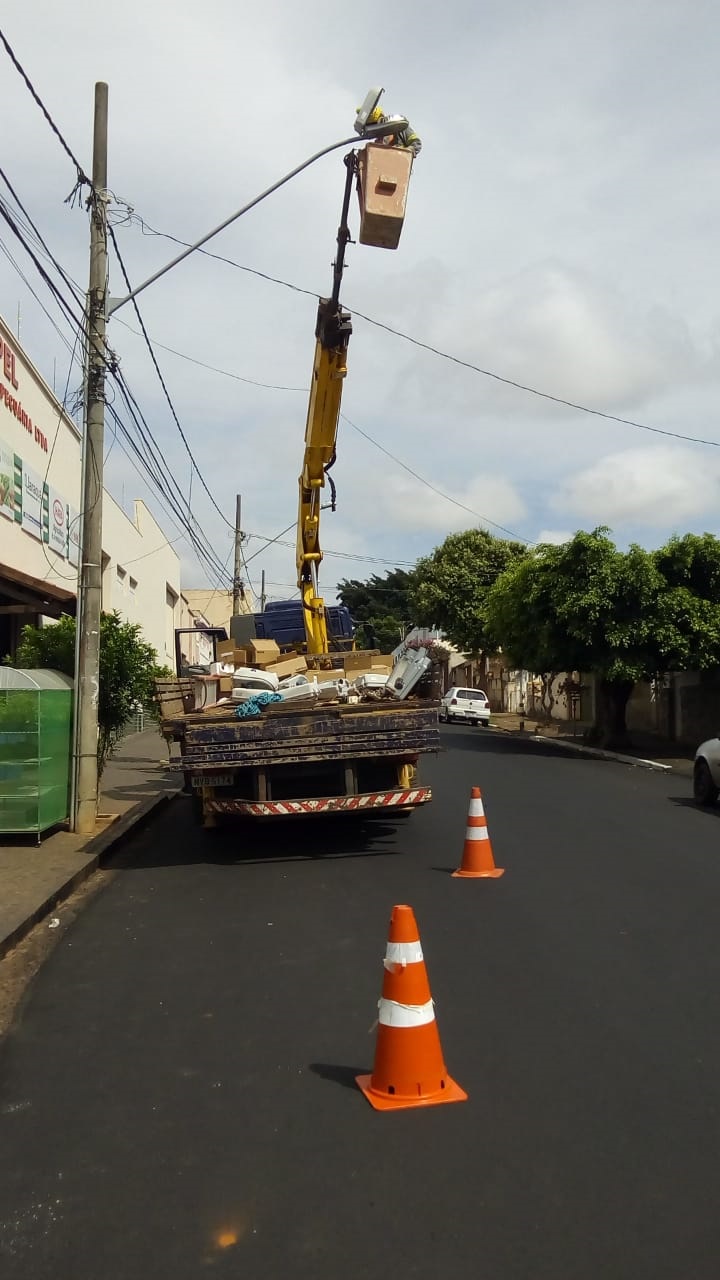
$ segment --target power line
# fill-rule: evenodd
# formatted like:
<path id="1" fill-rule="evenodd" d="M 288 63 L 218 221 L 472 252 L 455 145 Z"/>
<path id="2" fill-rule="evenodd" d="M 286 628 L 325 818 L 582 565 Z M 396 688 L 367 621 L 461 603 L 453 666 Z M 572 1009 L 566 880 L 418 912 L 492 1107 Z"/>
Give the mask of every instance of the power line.
<path id="1" fill-rule="evenodd" d="M 25 71 L 21 65 L 3 32 L 0 28 L 0 40 L 17 71 L 20 75 L 34 100 L 42 112 L 51 129 L 59 141 L 62 147 L 76 168 L 78 180 L 78 185 L 87 185 L 92 187 L 92 183 L 88 177 L 43 103 Z"/>
<path id="2" fill-rule="evenodd" d="M 161 386 L 176 425 L 195 472 L 213 506 L 228 527 L 233 529 L 234 527 L 224 514 L 216 501 L 205 480 L 195 459 L 179 419 L 161 371 L 150 339 L 135 298 L 132 298 L 133 307 Z M 130 292 L 132 287 L 119 248 L 113 228 L 110 224 L 108 228 L 115 251 L 127 287 Z"/>
<path id="3" fill-rule="evenodd" d="M 413 563 L 380 557 L 376 557 L 345 552 L 337 552 L 329 550 L 323 550 L 323 557 L 330 557 L 370 563 L 390 565 L 397 567 L 414 567 Z M 295 548 L 295 543 L 282 540 L 281 535 L 277 535 L 276 537 L 265 542 L 265 546 L 248 558 L 250 560 L 263 553 L 270 544 L 276 544 L 287 547 Z M 264 539 L 265 535 L 247 533 L 247 537 L 251 539 Z M 294 521 L 283 533 L 296 525 Z"/>
<path id="4" fill-rule="evenodd" d="M 384 322 L 379 321 L 356 309 L 348 302 L 350 312 L 367 323 L 445 360 L 503 384 L 583 413 L 656 434 L 703 446 L 720 448 L 720 441 L 706 439 L 661 428 L 596 409 L 568 399 L 546 392 L 527 384 L 511 379 L 456 356 L 410 335 Z M 206 253 L 221 262 L 292 291 L 317 298 L 318 292 L 308 290 L 282 279 L 246 266 L 221 255 Z M 133 210 L 132 219 L 139 222 L 144 233 L 148 230 L 152 234 L 183 244 L 187 243 L 167 234 L 150 228 Z M 296 389 L 284 386 L 271 389 L 286 390 Z"/>
<path id="5" fill-rule="evenodd" d="M 365 431 L 348 418 L 346 414 L 341 413 L 341 418 L 357 432 L 422 484 L 447 501 L 472 515 L 483 522 L 500 530 L 520 542 L 527 543 L 527 539 L 486 516 L 473 510 L 458 500 L 445 493 L 388 450 Z"/>
<path id="6" fill-rule="evenodd" d="M 194 519 L 189 502 L 187 506 L 189 516 L 185 517 L 185 499 L 172 473 L 165 468 L 159 447 L 136 400 L 119 370 L 112 352 L 105 356 L 107 370 L 117 381 L 143 447 L 138 449 L 129 430 L 109 401 L 107 407 L 116 429 L 121 431 L 136 454 L 152 485 L 179 519 L 200 564 L 214 573 L 223 571 L 222 565 L 206 535 Z M 71 355 L 71 365 L 79 334 L 88 337 L 84 313 L 81 320 L 73 311 L 73 305 L 78 305 L 74 296 L 71 305 L 51 279 L 26 239 L 7 206 L 0 199 L 0 211 L 30 258 L 41 277 L 65 315 L 73 324 L 76 334 L 75 346 Z M 0 173 L 45 253 L 67 287 L 78 290 L 57 261 L 4 173 Z M 69 349 L 70 344 L 44 307 L 42 307 L 61 339 Z M 24 275 L 7 248 L 3 246 L 6 256 L 24 280 Z M 26 280 L 26 282 L 42 308 L 40 300 Z M 176 493 L 172 491 L 168 479 L 174 486 Z"/>

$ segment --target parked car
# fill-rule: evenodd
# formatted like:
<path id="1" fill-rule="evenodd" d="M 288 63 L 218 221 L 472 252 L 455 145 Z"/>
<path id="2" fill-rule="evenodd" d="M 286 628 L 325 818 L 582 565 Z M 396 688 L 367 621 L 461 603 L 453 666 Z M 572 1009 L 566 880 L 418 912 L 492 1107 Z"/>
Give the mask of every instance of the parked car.
<path id="1" fill-rule="evenodd" d="M 454 720 L 462 720 L 474 725 L 480 724 L 487 725 L 490 719 L 490 705 L 486 694 L 481 690 L 463 687 L 453 687 L 441 698 L 439 716 L 441 721 L 448 723 Z"/>
<path id="2" fill-rule="evenodd" d="M 696 802 L 703 805 L 711 805 L 715 803 L 720 793 L 720 737 L 716 736 L 702 743 L 696 752 L 695 757 L 693 777 L 693 792 Z"/>

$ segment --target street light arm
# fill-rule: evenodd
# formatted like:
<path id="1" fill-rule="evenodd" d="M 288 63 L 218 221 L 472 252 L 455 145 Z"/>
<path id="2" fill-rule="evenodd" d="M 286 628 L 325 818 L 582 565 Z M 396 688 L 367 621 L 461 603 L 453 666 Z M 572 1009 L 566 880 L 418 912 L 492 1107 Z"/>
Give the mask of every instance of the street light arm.
<path id="1" fill-rule="evenodd" d="M 297 166 L 291 171 L 233 214 L 195 243 L 189 246 L 169 263 L 152 275 L 128 294 L 120 299 L 108 299 L 107 313 L 110 317 L 122 306 L 136 297 L 140 293 L 223 230 L 316 161 L 335 149 L 357 144 L 358 140 L 356 135 L 325 147 Z"/>

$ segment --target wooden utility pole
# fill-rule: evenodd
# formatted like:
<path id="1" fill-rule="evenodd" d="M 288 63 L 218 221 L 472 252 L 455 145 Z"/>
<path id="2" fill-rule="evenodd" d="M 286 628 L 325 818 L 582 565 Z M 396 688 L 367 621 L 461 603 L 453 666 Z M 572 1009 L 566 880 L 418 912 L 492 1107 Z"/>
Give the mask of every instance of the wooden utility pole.
<path id="1" fill-rule="evenodd" d="M 234 559 L 233 590 L 233 617 L 240 614 L 240 602 L 244 595 L 242 572 L 242 560 L 241 547 L 242 543 L 241 522 L 241 495 L 236 495 L 236 513 Z"/>
<path id="2" fill-rule="evenodd" d="M 91 227 L 89 288 L 87 298 L 87 323 L 82 521 L 82 547 L 78 589 L 75 700 L 75 741 L 76 781 L 72 819 L 74 832 L 90 835 L 95 829 L 98 797 L 98 725 L 100 630 L 102 595 L 102 504 L 106 347 L 105 340 L 108 261 L 107 248 L 107 198 L 108 85 L 99 81 L 95 86 L 92 192 L 90 201 Z"/>

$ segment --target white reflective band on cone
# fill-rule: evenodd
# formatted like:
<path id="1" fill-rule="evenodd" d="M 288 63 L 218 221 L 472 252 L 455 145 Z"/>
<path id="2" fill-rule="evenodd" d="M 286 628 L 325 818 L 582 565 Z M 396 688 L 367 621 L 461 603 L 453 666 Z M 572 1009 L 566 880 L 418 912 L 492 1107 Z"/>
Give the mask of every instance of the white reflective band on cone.
<path id="1" fill-rule="evenodd" d="M 477 841 L 488 840 L 489 836 L 488 830 L 486 826 L 480 827 L 468 827 L 466 830 L 465 840 Z"/>
<path id="2" fill-rule="evenodd" d="M 481 799 L 471 799 L 468 814 L 469 817 L 484 817 L 484 811 L 483 804 Z"/>
<path id="3" fill-rule="evenodd" d="M 423 955 L 420 940 L 412 942 L 387 942 L 385 961 L 387 965 L 397 964 L 403 965 L 423 962 Z"/>
<path id="4" fill-rule="evenodd" d="M 422 1005 L 406 1005 L 391 1000 L 381 999 L 378 1006 L 379 1010 L 378 1022 L 383 1025 L 401 1028 L 417 1027 L 434 1021 L 434 1004 L 432 1000 Z"/>

